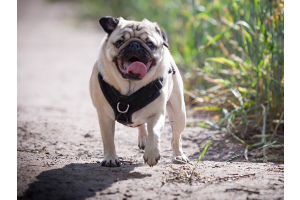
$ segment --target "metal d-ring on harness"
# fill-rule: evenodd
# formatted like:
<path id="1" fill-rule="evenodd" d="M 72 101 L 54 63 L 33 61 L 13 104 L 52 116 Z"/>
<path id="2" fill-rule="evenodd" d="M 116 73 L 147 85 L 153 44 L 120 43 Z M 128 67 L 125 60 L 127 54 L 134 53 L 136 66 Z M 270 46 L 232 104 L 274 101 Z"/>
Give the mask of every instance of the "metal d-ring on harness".
<path id="1" fill-rule="evenodd" d="M 111 85 L 104 81 L 100 72 L 98 75 L 98 80 L 103 94 L 110 105 L 114 111 L 115 115 L 115 120 L 124 125 L 128 125 L 133 124 L 132 119 L 132 114 L 146 106 L 159 97 L 161 93 L 161 89 L 163 86 L 163 76 L 151 82 L 129 96 L 123 95 Z M 168 73 L 172 73 L 174 76 L 175 72 L 174 68 L 172 64 L 168 72 Z"/>
<path id="2" fill-rule="evenodd" d="M 117 107 L 118 112 L 123 113 L 127 113 L 127 112 L 129 108 L 129 104 L 127 104 L 127 107 L 125 111 L 121 111 L 119 108 L 120 102 L 118 102 Z"/>

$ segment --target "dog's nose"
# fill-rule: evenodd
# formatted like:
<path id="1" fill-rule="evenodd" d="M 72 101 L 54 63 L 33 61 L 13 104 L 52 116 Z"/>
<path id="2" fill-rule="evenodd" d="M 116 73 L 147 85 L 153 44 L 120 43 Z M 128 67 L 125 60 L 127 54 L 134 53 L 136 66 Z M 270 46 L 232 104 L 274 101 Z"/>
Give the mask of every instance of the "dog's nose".
<path id="1" fill-rule="evenodd" d="M 134 49 L 140 49 L 141 45 L 137 42 L 132 42 L 129 46 Z"/>

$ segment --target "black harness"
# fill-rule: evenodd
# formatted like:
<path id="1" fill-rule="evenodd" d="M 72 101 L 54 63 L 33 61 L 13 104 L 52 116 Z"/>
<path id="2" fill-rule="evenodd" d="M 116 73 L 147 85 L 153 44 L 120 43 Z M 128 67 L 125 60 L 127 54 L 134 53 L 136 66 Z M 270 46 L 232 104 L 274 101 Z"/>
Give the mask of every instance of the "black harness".
<path id="1" fill-rule="evenodd" d="M 129 96 L 123 95 L 111 85 L 104 81 L 102 76 L 99 72 L 98 78 L 101 89 L 105 97 L 110 105 L 114 111 L 115 115 L 115 119 L 120 123 L 126 125 L 132 124 L 132 114 L 146 106 L 157 98 L 161 93 L 160 89 L 162 88 L 163 84 L 163 77 L 157 79 L 151 82 L 147 85 L 143 87 Z"/>
<path id="2" fill-rule="evenodd" d="M 111 85 L 104 81 L 100 71 L 98 75 L 98 80 L 103 94 L 110 105 L 114 111 L 115 116 L 115 120 L 124 125 L 128 125 L 133 124 L 132 119 L 132 114 L 137 111 L 148 105 L 158 97 L 159 97 L 161 93 L 161 89 L 163 86 L 163 76 L 151 82 L 129 96 L 123 95 Z M 175 74 L 175 71 L 172 65 L 169 72 Z"/>

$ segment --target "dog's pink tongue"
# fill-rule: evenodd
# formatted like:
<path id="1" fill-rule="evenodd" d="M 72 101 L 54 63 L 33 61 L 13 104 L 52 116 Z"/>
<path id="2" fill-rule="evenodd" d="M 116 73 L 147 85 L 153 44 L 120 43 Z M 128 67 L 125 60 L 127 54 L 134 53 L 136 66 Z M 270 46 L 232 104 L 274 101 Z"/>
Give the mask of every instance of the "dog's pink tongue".
<path id="1" fill-rule="evenodd" d="M 139 75 L 140 78 L 146 77 L 145 76 L 147 72 L 147 69 L 145 64 L 141 62 L 136 61 L 136 62 L 131 63 L 127 69 L 127 71 L 128 75 L 131 71 L 134 75 L 135 74 Z"/>

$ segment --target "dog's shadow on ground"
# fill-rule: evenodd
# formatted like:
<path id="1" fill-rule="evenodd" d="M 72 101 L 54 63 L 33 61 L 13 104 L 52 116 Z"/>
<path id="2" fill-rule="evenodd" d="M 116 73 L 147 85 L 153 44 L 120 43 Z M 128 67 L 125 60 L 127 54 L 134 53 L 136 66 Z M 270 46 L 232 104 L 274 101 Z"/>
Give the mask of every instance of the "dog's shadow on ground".
<path id="1" fill-rule="evenodd" d="M 131 165 L 122 165 L 122 167 L 113 168 L 103 167 L 98 163 L 88 163 L 84 164 L 80 163 L 73 163 L 59 169 L 55 169 L 43 172 L 37 176 L 38 181 L 30 184 L 29 187 L 23 196 L 17 198 L 20 199 L 66 199 L 79 200 L 94 196 L 98 192 L 102 190 L 111 186 L 115 182 L 121 181 L 129 179 L 140 179 L 151 176 L 151 174 L 142 174 L 138 172 L 131 172 L 134 168 L 139 166 L 139 164 Z"/>

